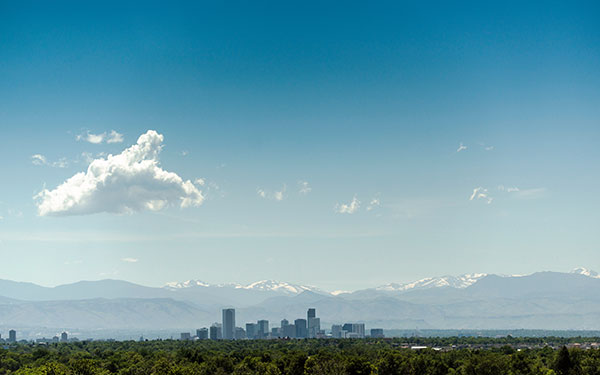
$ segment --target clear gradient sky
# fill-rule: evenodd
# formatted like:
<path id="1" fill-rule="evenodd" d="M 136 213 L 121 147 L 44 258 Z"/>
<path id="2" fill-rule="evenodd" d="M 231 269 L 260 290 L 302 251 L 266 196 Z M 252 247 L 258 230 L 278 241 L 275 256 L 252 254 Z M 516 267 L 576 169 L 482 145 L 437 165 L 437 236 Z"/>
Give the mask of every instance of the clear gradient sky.
<path id="1" fill-rule="evenodd" d="M 438 275 L 477 272 L 520 274 L 544 270 L 567 271 L 577 266 L 600 269 L 600 4 L 594 1 L 534 2 L 312 2 L 150 2 L 126 6 L 119 2 L 2 2 L 0 11 L 0 278 L 54 285 L 85 279 L 119 278 L 151 286 L 194 278 L 214 283 L 272 279 L 349 290 Z M 105 185 L 57 187 L 79 172 L 85 173 L 93 161 L 107 166 Z M 139 136 L 156 130 L 152 152 L 163 149 L 156 157 L 145 154 L 126 166 L 105 159 L 111 154 L 126 160 Z M 166 183 L 159 171 L 171 172 L 178 177 Z"/>

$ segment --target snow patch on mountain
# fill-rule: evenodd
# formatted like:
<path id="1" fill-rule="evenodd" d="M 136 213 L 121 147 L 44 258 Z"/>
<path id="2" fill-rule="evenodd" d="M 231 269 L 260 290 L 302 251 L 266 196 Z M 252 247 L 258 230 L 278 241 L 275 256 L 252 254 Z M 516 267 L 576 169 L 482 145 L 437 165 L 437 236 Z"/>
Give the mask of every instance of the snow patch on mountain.
<path id="1" fill-rule="evenodd" d="M 180 282 L 168 282 L 164 287 L 167 289 L 174 289 L 172 290 L 194 287 L 210 287 L 211 285 L 202 281 L 198 280 L 186 280 L 188 281 Z"/>
<path id="2" fill-rule="evenodd" d="M 196 287 L 206 287 L 242 289 L 260 291 L 272 291 L 287 294 L 299 294 L 305 291 L 308 291 L 320 293 L 325 293 L 317 287 L 294 284 L 272 280 L 261 280 L 245 285 L 233 283 L 221 284 L 216 284 L 212 285 L 208 283 L 198 280 L 189 280 L 182 282 L 170 282 L 165 285 L 165 288 L 175 290 Z"/>
<path id="3" fill-rule="evenodd" d="M 250 284 L 244 287 L 244 289 L 254 290 L 269 291 L 277 291 L 282 292 L 288 294 L 299 294 L 305 291 L 320 292 L 318 288 L 314 287 L 295 284 L 291 284 L 286 282 L 281 282 L 273 280 L 262 280 Z"/>
<path id="4" fill-rule="evenodd" d="M 488 275 L 484 273 L 473 273 L 471 274 L 465 274 L 458 276 L 453 276 L 431 277 L 408 283 L 389 283 L 376 288 L 376 290 L 385 291 L 405 291 L 419 289 L 425 289 L 441 287 L 449 287 L 461 289 L 465 288 L 473 284 L 482 278 Z"/>
<path id="5" fill-rule="evenodd" d="M 587 276 L 592 278 L 596 278 L 600 279 L 600 274 L 597 272 L 583 267 L 579 267 L 574 269 L 569 273 L 584 275 L 585 276 Z"/>

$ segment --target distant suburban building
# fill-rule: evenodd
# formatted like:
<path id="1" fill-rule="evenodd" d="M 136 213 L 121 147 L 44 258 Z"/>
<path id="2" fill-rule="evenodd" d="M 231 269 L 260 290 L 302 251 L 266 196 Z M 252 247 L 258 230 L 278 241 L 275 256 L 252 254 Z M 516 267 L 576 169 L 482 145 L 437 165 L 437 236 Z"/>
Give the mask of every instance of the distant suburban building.
<path id="1" fill-rule="evenodd" d="M 267 320 L 260 320 L 257 322 L 258 328 L 258 338 L 265 338 L 268 336 L 269 332 L 269 321 Z"/>
<path id="2" fill-rule="evenodd" d="M 383 331 L 383 329 L 378 328 L 374 328 L 370 330 L 370 336 L 373 338 L 383 338 L 385 337 Z"/>
<path id="3" fill-rule="evenodd" d="M 11 343 L 15 343 L 16 341 L 16 332 L 15 330 L 11 330 L 9 331 L 9 335 L 8 342 Z"/>
<path id="4" fill-rule="evenodd" d="M 184 341 L 192 339 L 191 338 L 191 334 L 188 332 L 182 332 L 180 335 L 180 340 Z"/>
<path id="5" fill-rule="evenodd" d="M 68 336 L 67 332 L 62 332 L 60 338 L 60 342 L 68 342 Z"/>
<path id="6" fill-rule="evenodd" d="M 209 335 L 208 329 L 206 328 L 196 329 L 196 335 L 199 340 L 204 340 L 208 339 Z"/>
<path id="7" fill-rule="evenodd" d="M 295 320 L 296 334 L 296 338 L 306 338 L 307 336 L 307 321 L 304 319 L 297 319 Z"/>
<path id="8" fill-rule="evenodd" d="M 235 309 L 231 308 L 222 310 L 222 335 L 223 339 L 227 340 L 231 340 L 235 339 Z"/>

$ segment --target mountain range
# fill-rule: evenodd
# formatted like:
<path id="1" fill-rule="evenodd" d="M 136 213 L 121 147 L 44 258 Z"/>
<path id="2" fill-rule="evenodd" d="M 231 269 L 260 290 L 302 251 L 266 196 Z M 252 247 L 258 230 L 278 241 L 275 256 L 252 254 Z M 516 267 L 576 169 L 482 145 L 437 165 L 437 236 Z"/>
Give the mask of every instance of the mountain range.
<path id="1" fill-rule="evenodd" d="M 196 280 L 170 283 L 160 288 L 143 286 L 120 280 L 83 281 L 54 287 L 45 287 L 30 283 L 0 280 L 0 328 L 35 327 L 96 330 L 101 329 L 191 329 L 209 325 L 220 320 L 220 308 L 232 306 L 236 308 L 236 320 L 239 326 L 263 318 L 275 323 L 284 318 L 291 320 L 305 316 L 307 307 L 316 307 L 324 329 L 333 323 L 364 322 L 369 327 L 408 329 L 578 329 L 600 330 L 600 276 L 595 271 L 579 268 L 568 273 L 550 272 L 507 276 L 481 273 L 428 278 L 405 284 L 392 283 L 373 288 L 347 292 L 327 292 L 316 287 L 269 280 L 264 280 L 246 285 L 236 284 L 211 284 Z"/>

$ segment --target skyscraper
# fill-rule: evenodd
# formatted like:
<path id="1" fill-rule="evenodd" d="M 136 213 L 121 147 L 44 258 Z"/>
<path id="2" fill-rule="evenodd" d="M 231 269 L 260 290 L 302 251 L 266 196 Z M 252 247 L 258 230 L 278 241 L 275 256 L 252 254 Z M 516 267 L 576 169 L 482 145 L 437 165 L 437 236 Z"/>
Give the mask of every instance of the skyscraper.
<path id="1" fill-rule="evenodd" d="M 60 341 L 63 342 L 68 342 L 68 336 L 67 332 L 62 332 L 61 334 Z"/>
<path id="2" fill-rule="evenodd" d="M 223 339 L 227 340 L 231 340 L 235 339 L 235 309 L 231 308 L 227 309 L 222 309 L 222 335 Z"/>
<path id="3" fill-rule="evenodd" d="M 222 335 L 221 324 L 217 323 L 215 323 L 210 327 L 209 332 L 209 336 L 211 340 L 218 340 L 222 338 Z"/>
<path id="4" fill-rule="evenodd" d="M 314 318 L 309 318 L 308 323 L 308 337 L 311 338 L 315 338 L 320 330 L 320 318 L 312 317 Z"/>
<path id="5" fill-rule="evenodd" d="M 289 321 L 287 319 L 283 319 L 282 321 L 281 319 L 281 327 L 282 329 L 286 326 L 289 325 Z"/>
<path id="6" fill-rule="evenodd" d="M 283 337 L 296 338 L 296 328 L 295 324 L 288 324 L 282 327 L 282 333 Z"/>
<path id="7" fill-rule="evenodd" d="M 353 332 L 357 334 L 359 338 L 364 338 L 365 336 L 365 324 L 363 323 L 359 323 L 357 324 L 353 324 Z"/>
<path id="8" fill-rule="evenodd" d="M 16 341 L 16 332 L 15 330 L 11 330 L 9 331 L 9 335 L 8 342 L 11 343 L 15 343 Z"/>
<path id="9" fill-rule="evenodd" d="M 307 318 L 308 338 L 312 338 L 316 337 L 317 328 L 314 326 L 316 317 L 316 309 L 314 308 L 309 308 L 307 312 Z"/>
<path id="10" fill-rule="evenodd" d="M 342 326 L 340 325 L 332 325 L 331 329 L 333 338 L 342 338 Z"/>
<path id="11" fill-rule="evenodd" d="M 258 338 L 262 339 L 267 337 L 270 331 L 269 330 L 269 321 L 267 320 L 260 320 L 257 322 L 258 328 Z"/>
<path id="12" fill-rule="evenodd" d="M 238 340 L 242 340 L 246 338 L 246 332 L 243 328 L 239 327 L 236 327 L 235 330 L 235 339 Z"/>
<path id="13" fill-rule="evenodd" d="M 247 323 L 246 326 L 246 337 L 249 339 L 256 339 L 257 337 L 258 327 L 256 323 Z"/>
<path id="14" fill-rule="evenodd" d="M 307 336 L 307 321 L 304 319 L 297 319 L 295 320 L 296 334 L 296 338 L 306 338 Z"/>
<path id="15" fill-rule="evenodd" d="M 206 328 L 196 329 L 196 335 L 199 340 L 204 340 L 208 339 L 208 329 Z"/>
<path id="16" fill-rule="evenodd" d="M 353 337 L 360 338 L 364 338 L 365 336 L 365 324 L 363 323 L 353 323 L 355 324 L 349 323 L 345 323 L 343 326 L 343 330 L 347 332 L 348 334 L 352 334 Z"/>

